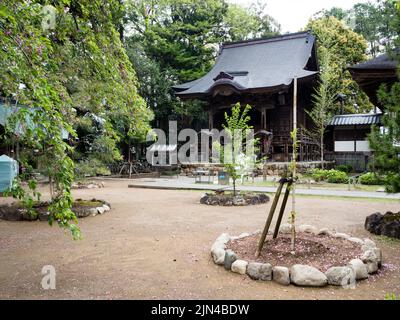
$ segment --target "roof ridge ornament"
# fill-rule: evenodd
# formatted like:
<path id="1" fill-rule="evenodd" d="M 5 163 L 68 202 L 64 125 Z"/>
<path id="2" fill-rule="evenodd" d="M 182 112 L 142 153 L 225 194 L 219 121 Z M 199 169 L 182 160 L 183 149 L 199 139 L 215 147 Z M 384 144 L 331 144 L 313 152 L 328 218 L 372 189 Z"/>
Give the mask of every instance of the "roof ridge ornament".
<path id="1" fill-rule="evenodd" d="M 233 76 L 227 72 L 223 71 L 222 71 L 212 80 L 217 81 L 221 79 L 226 79 L 233 80 L 234 78 L 234 76 Z"/>

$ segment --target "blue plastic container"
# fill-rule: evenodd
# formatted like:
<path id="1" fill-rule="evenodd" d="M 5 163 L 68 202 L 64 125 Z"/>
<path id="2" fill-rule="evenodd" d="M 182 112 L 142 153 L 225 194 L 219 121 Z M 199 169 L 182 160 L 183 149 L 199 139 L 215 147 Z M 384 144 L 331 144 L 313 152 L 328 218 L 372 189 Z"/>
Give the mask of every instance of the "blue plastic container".
<path id="1" fill-rule="evenodd" d="M 10 189 L 12 185 L 13 179 L 17 176 L 19 172 L 19 168 L 18 163 L 17 161 L 11 158 L 6 155 L 2 155 L 1 157 L 0 155 L 0 192 L 3 192 Z"/>

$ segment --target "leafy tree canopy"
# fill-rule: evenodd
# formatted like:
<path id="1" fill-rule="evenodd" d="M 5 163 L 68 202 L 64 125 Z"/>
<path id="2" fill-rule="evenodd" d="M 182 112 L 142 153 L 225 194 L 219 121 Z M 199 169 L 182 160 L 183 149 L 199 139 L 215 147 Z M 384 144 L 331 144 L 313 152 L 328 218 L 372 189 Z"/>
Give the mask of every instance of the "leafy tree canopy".
<path id="1" fill-rule="evenodd" d="M 331 16 L 329 17 L 324 17 L 312 20 L 308 23 L 307 27 L 316 35 L 319 53 L 323 55 L 323 51 L 328 51 L 330 56 L 331 79 L 332 83 L 331 88 L 336 95 L 343 94 L 346 96 L 342 111 L 346 113 L 365 112 L 370 111 L 372 107 L 367 96 L 362 92 L 354 81 L 346 68 L 351 65 L 364 61 L 366 58 L 365 52 L 367 45 L 365 39 L 360 35 L 354 32 L 342 22 Z M 340 113 L 342 108 L 340 101 L 336 101 L 334 113 Z"/>
<path id="2" fill-rule="evenodd" d="M 398 16 L 396 13 L 396 2 L 391 0 L 378 0 L 374 2 L 356 3 L 351 9 L 347 10 L 338 7 L 334 7 L 328 10 L 324 10 L 316 14 L 316 17 L 327 17 L 332 16 L 342 21 L 352 28 L 356 32 L 362 35 L 368 43 L 368 51 L 370 55 L 374 57 L 379 54 L 393 48 L 394 42 L 398 35 Z"/>
<path id="3" fill-rule="evenodd" d="M 68 130 L 72 137 L 76 137 L 75 128 L 83 121 L 82 117 L 88 114 L 104 120 L 100 135 L 103 142 L 108 141 L 109 151 L 117 157 L 115 145 L 122 133 L 143 138 L 149 128 L 148 123 L 152 115 L 145 102 L 138 94 L 136 75 L 124 50 L 115 27 L 121 13 L 121 1 L 89 0 L 35 1 L 13 0 L 5 0 L 0 3 L 0 66 L 2 71 L 0 75 L 0 95 L 9 102 L 21 104 L 35 110 L 35 115 L 31 118 L 35 125 L 25 130 L 19 138 L 24 147 L 33 150 L 39 150 L 40 154 L 46 161 L 47 174 L 54 187 L 53 201 L 50 207 L 50 223 L 56 222 L 62 227 L 70 229 L 75 237 L 79 237 L 79 230 L 71 222 L 75 217 L 71 210 L 72 199 L 70 189 L 74 176 L 74 165 L 70 157 L 73 151 L 70 144 L 63 140 L 61 134 L 61 128 Z M 13 195 L 29 204 L 33 203 L 29 193 L 19 185 L 15 186 Z M 26 122 L 26 108 L 20 108 L 15 116 L 22 125 Z M 104 153 L 103 143 L 98 141 L 96 150 L 97 154 Z M 28 187 L 36 196 L 34 177 Z M 23 164 L 29 169 L 29 163 Z"/>

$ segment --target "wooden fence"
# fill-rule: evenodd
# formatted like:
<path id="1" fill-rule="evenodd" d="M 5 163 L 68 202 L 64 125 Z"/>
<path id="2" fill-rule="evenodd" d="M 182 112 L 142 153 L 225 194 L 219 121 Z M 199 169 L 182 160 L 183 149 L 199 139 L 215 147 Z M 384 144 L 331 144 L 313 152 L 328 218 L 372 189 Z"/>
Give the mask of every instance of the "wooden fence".
<path id="1" fill-rule="evenodd" d="M 328 153 L 324 156 L 326 161 L 334 161 L 336 165 L 351 165 L 356 172 L 363 172 L 369 170 L 369 166 L 373 158 L 371 153 L 358 152 L 354 153 L 342 152 L 337 152 L 333 153 Z"/>

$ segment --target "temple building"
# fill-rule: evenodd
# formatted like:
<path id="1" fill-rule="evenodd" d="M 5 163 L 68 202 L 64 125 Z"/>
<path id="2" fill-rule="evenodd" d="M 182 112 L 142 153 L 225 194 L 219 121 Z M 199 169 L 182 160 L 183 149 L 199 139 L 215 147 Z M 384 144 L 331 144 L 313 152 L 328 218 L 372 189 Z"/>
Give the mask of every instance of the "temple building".
<path id="1" fill-rule="evenodd" d="M 377 96 L 377 92 L 380 86 L 385 83 L 390 87 L 395 82 L 399 81 L 397 71 L 398 62 L 396 60 L 391 54 L 383 54 L 371 60 L 352 66 L 348 68 L 353 78 L 358 84 L 363 91 L 367 94 L 373 104 L 378 107 L 382 107 L 379 102 Z"/>
<path id="2" fill-rule="evenodd" d="M 239 101 L 242 105 L 248 104 L 252 106 L 251 115 L 251 124 L 260 136 L 262 156 L 268 155 L 268 161 L 277 161 L 286 162 L 291 160 L 292 151 L 290 133 L 293 129 L 293 86 L 295 77 L 298 85 L 297 106 L 297 113 L 298 137 L 300 142 L 299 153 L 299 161 L 309 161 L 318 160 L 318 146 L 304 134 L 304 128 L 309 129 L 313 124 L 306 111 L 312 108 L 311 97 L 318 78 L 319 67 L 316 52 L 316 38 L 308 32 L 301 32 L 262 39 L 223 44 L 219 56 L 213 68 L 202 78 L 183 84 L 174 87 L 175 93 L 183 100 L 198 99 L 206 102 L 205 110 L 208 114 L 209 122 L 209 128 L 221 129 L 224 122 L 224 113 Z"/>
<path id="3" fill-rule="evenodd" d="M 397 69 L 398 63 L 394 57 L 389 54 L 384 54 L 368 61 L 354 65 L 348 68 L 353 78 L 368 96 L 370 100 L 374 105 L 376 109 L 367 114 L 356 114 L 338 115 L 333 118 L 328 129 L 326 136 L 328 152 L 326 156 L 327 160 L 331 160 L 338 164 L 350 165 L 357 171 L 364 171 L 368 170 L 368 165 L 373 158 L 373 150 L 369 147 L 368 136 L 371 132 L 372 125 L 379 127 L 382 126 L 381 120 L 385 107 L 380 104 L 377 95 L 378 90 L 382 84 L 387 84 L 389 88 L 393 84 L 398 81 Z"/>
<path id="4" fill-rule="evenodd" d="M 333 117 L 330 124 L 327 129 L 325 136 L 325 145 L 326 149 L 325 158 L 326 160 L 335 162 L 336 165 L 350 165 L 355 171 L 362 172 L 368 170 L 368 165 L 372 159 L 373 153 L 369 145 L 368 136 L 371 132 L 372 126 L 381 126 L 382 113 L 371 113 L 367 114 L 353 114 L 337 115 Z"/>
<path id="5" fill-rule="evenodd" d="M 311 129 L 313 124 L 306 111 L 312 108 L 312 94 L 317 84 L 319 69 L 316 51 L 316 38 L 308 31 L 262 39 L 223 44 L 213 69 L 201 78 L 174 87 L 175 94 L 183 100 L 198 99 L 205 102 L 205 110 L 208 114 L 209 128 L 221 129 L 224 122 L 224 113 L 238 102 L 251 105 L 251 124 L 260 135 L 261 141 L 261 156 L 267 156 L 269 162 L 291 162 L 292 151 L 290 133 L 293 129 L 293 113 L 294 79 L 298 79 L 297 102 L 298 136 L 300 143 L 298 161 L 320 161 L 318 145 L 307 137 L 304 129 Z M 374 151 L 369 148 L 368 137 L 373 125 L 381 127 L 381 118 L 385 108 L 378 103 L 377 92 L 381 84 L 386 83 L 390 85 L 398 80 L 397 73 L 397 61 L 387 53 L 374 59 L 347 68 L 353 78 L 366 93 L 376 108 L 367 114 L 348 114 L 335 116 L 328 127 L 325 139 L 326 160 L 339 164 L 348 164 L 358 171 L 366 171 Z"/>

